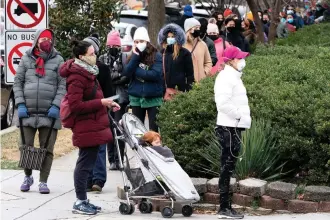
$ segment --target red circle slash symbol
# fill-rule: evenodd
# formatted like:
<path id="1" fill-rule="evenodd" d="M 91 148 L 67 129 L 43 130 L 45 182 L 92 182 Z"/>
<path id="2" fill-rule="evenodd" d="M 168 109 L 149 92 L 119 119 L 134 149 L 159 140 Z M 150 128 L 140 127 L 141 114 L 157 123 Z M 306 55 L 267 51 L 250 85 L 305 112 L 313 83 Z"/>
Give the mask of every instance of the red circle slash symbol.
<path id="1" fill-rule="evenodd" d="M 45 15 L 46 8 L 44 3 L 43 0 L 38 0 L 38 4 L 40 4 L 41 8 L 41 12 L 39 18 L 35 16 L 33 12 L 20 1 L 22 0 L 9 0 L 7 6 L 7 14 L 12 23 L 21 28 L 32 28 L 36 26 L 41 22 Z M 26 13 L 34 20 L 34 22 L 30 24 L 22 24 L 15 20 L 14 16 L 13 18 L 13 13 L 10 9 L 12 5 L 13 1 L 15 1 L 22 9 Z"/>
<path id="2" fill-rule="evenodd" d="M 32 47 L 32 43 L 30 42 L 24 42 L 22 43 L 21 43 L 12 48 L 13 49 L 9 52 L 8 59 L 8 65 L 10 70 L 13 75 L 17 74 L 16 73 L 16 71 L 14 67 L 14 62 L 13 57 L 14 55 L 18 55 L 20 59 L 23 55 L 23 54 L 19 49 L 22 47 Z"/>

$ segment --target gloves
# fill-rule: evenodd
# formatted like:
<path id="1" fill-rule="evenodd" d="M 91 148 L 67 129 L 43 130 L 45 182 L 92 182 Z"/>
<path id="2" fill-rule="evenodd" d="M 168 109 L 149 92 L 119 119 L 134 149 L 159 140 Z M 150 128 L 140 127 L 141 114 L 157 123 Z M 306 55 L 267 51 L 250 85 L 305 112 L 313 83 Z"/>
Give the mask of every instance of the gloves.
<path id="1" fill-rule="evenodd" d="M 60 110 L 59 108 L 53 105 L 52 105 L 50 109 L 48 111 L 48 117 L 51 118 L 57 119 L 59 118 Z"/>
<path id="2" fill-rule="evenodd" d="M 28 112 L 28 111 L 25 104 L 21 103 L 23 104 L 18 104 L 18 117 L 21 118 L 27 118 L 29 117 Z"/>

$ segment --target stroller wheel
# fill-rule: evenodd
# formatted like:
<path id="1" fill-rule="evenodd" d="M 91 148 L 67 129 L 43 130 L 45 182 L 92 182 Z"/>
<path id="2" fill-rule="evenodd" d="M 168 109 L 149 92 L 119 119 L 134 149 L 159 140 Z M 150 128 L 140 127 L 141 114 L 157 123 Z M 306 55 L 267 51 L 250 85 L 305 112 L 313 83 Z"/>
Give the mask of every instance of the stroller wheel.
<path id="1" fill-rule="evenodd" d="M 129 205 L 125 203 L 121 203 L 119 207 L 119 210 L 122 215 L 130 215 L 134 213 L 135 209 L 134 205 L 131 203 L 129 204 L 131 205 Z"/>
<path id="2" fill-rule="evenodd" d="M 193 210 L 192 206 L 188 205 L 184 205 L 182 208 L 182 215 L 186 217 L 190 217 L 193 213 Z"/>
<path id="3" fill-rule="evenodd" d="M 148 201 L 143 201 L 139 204 L 139 208 L 140 212 L 145 214 L 148 213 L 152 213 L 153 209 L 152 203 Z"/>
<path id="4" fill-rule="evenodd" d="M 161 213 L 164 218 L 171 218 L 174 214 L 174 210 L 170 207 L 167 206 L 163 208 Z"/>

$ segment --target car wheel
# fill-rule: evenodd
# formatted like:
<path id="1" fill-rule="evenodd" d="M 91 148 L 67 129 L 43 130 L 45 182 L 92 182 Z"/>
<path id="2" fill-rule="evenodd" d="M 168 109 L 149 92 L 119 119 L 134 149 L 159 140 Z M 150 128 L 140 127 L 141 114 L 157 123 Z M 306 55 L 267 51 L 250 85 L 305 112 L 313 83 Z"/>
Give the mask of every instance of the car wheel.
<path id="1" fill-rule="evenodd" d="M 14 100 L 13 96 L 10 96 L 10 97 L 8 101 L 7 109 L 6 114 L 6 119 L 7 125 L 8 127 L 12 126 L 14 115 L 15 108 L 14 107 Z"/>

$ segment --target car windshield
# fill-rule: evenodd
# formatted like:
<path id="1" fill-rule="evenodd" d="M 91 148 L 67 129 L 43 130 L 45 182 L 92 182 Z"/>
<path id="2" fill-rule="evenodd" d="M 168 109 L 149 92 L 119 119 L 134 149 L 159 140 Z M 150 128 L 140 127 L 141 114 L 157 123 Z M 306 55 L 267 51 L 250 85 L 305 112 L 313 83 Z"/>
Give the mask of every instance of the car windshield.
<path id="1" fill-rule="evenodd" d="M 147 27 L 148 18 L 147 17 L 139 16 L 122 15 L 120 17 L 120 22 L 131 24 L 133 24 L 137 26 L 137 27 L 141 27 L 142 26 Z"/>
<path id="2" fill-rule="evenodd" d="M 114 30 L 117 30 L 120 34 L 121 37 L 125 35 L 126 29 L 126 27 L 117 26 L 113 27 L 116 29 Z"/>

